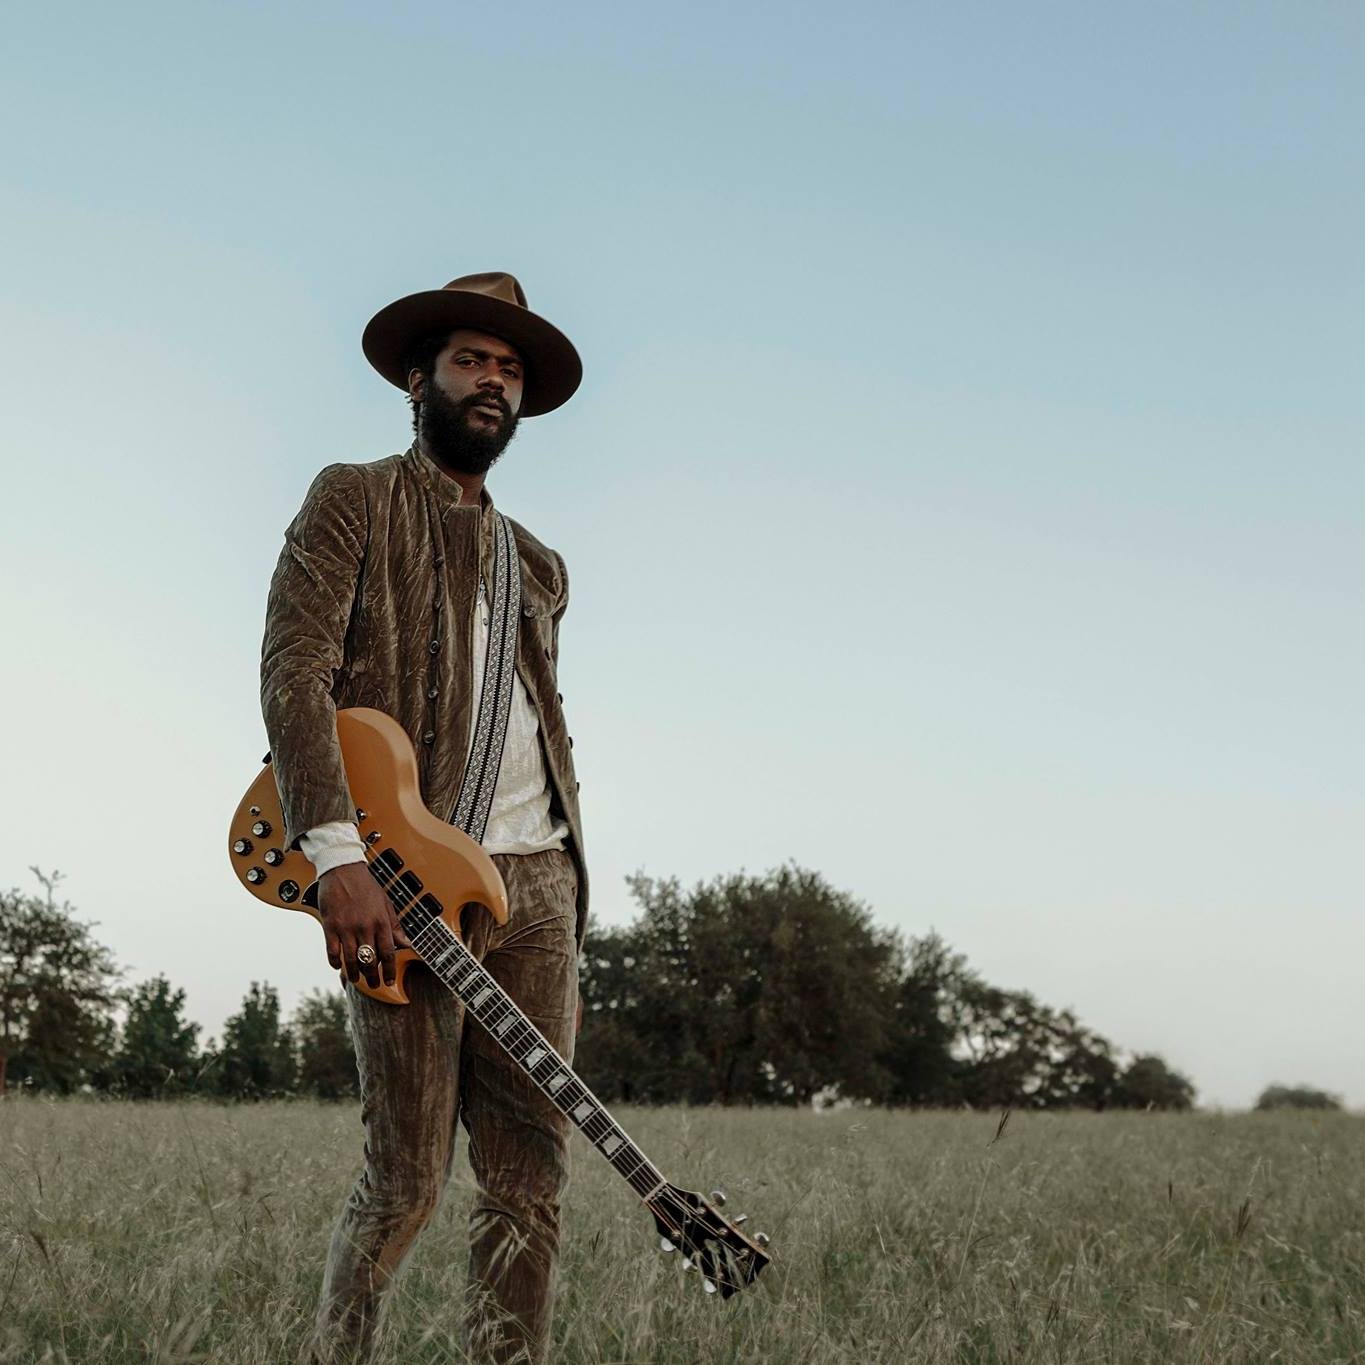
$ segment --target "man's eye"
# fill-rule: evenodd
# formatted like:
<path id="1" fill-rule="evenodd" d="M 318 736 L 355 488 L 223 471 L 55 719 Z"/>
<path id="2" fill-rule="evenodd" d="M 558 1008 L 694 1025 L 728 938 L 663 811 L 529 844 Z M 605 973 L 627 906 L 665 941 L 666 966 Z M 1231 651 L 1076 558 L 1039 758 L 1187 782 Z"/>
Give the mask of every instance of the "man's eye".
<path id="1" fill-rule="evenodd" d="M 466 356 L 457 358 L 456 362 L 458 365 L 465 366 L 471 365 L 476 363 L 472 357 Z"/>
<path id="2" fill-rule="evenodd" d="M 508 367 L 504 367 L 503 374 L 509 378 L 514 379 L 519 378 L 519 372 L 514 368 Z"/>

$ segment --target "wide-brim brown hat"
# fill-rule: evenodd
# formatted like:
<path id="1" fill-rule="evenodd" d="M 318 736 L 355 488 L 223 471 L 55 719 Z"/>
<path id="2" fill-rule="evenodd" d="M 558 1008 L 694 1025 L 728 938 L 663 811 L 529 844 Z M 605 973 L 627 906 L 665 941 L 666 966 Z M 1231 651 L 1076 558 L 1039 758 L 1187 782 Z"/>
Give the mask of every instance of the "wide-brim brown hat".
<path id="1" fill-rule="evenodd" d="M 367 359 L 384 378 L 407 393 L 408 372 L 403 363 L 412 344 L 425 336 L 469 327 L 500 338 L 518 350 L 525 364 L 523 399 L 518 416 L 540 415 L 560 406 L 572 396 L 582 379 L 582 363 L 574 346 L 560 330 L 528 308 L 525 293 L 515 277 L 505 272 L 489 272 L 458 277 L 440 289 L 424 291 L 398 299 L 375 314 L 363 331 L 362 346 Z"/>

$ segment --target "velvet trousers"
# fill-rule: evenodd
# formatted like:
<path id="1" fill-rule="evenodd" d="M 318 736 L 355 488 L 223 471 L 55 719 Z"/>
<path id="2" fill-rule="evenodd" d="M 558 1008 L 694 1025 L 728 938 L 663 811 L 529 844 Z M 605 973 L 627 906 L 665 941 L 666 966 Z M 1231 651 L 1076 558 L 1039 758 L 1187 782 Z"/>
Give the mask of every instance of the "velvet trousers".
<path id="1" fill-rule="evenodd" d="M 332 1235 L 309 1359 L 320 1365 L 371 1361 L 374 1355 L 388 1291 L 415 1239 L 434 1213 L 450 1174 L 458 1122 L 464 1124 L 476 1195 L 470 1219 L 470 1255 L 466 1301 L 459 1313 L 468 1355 L 482 1365 L 539 1365 L 546 1359 L 559 1237 L 560 1200 L 566 1184 L 569 1123 L 428 969 L 415 963 L 406 975 L 410 1005 L 383 1005 L 346 986 L 361 1085 L 365 1164 Z M 554 850 L 524 855 L 493 855 L 508 892 L 510 920 L 498 927 L 486 913 L 470 910 L 464 920 L 465 943 L 560 1053 L 572 1061 L 577 1000 L 576 870 L 569 852 Z"/>

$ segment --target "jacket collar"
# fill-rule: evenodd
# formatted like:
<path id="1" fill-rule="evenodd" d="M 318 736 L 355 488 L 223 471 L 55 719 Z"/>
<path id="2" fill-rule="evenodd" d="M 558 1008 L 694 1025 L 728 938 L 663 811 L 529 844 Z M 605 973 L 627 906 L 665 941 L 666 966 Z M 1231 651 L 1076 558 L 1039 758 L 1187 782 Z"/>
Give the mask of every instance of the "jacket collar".
<path id="1" fill-rule="evenodd" d="M 441 514 L 458 505 L 462 492 L 460 485 L 447 473 L 421 451 L 414 442 L 401 457 L 416 479 L 431 493 Z M 480 492 L 479 507 L 481 512 L 491 511 L 494 505 L 486 485 Z"/>

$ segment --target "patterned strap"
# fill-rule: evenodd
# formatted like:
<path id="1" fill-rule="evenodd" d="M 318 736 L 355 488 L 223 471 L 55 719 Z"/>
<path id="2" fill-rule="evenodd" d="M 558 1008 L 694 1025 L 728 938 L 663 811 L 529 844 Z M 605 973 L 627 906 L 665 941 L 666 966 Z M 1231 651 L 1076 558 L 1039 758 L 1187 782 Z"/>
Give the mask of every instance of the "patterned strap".
<path id="1" fill-rule="evenodd" d="M 492 613 L 474 739 L 452 822 L 478 843 L 482 843 L 488 820 L 502 760 L 512 699 L 521 597 L 520 562 L 510 521 L 495 509 Z"/>

